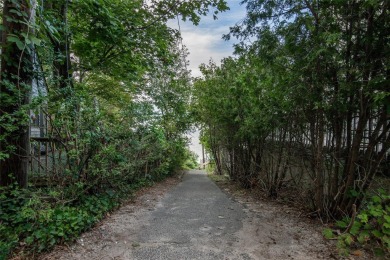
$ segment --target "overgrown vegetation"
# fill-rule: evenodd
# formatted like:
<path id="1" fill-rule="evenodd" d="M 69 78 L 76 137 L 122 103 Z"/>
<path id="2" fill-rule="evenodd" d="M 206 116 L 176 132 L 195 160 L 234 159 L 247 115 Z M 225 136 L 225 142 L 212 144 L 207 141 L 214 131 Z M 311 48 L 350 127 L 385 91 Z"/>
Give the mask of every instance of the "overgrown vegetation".
<path id="1" fill-rule="evenodd" d="M 236 57 L 223 58 L 220 66 L 213 62 L 202 66 L 203 77 L 195 82 L 194 109 L 202 128 L 202 140 L 215 162 L 217 174 L 227 174 L 247 188 L 262 189 L 272 198 L 291 193 L 320 218 L 327 220 L 341 219 L 353 215 L 355 210 L 363 216 L 372 210 L 373 205 L 367 203 L 365 199 L 376 176 L 389 176 L 390 124 L 389 62 L 390 45 L 387 32 L 390 28 L 389 1 L 260 1 L 244 0 L 248 13 L 244 20 L 232 28 L 225 38 L 236 37 L 242 41 L 235 48 Z M 384 206 L 382 216 L 369 214 L 370 229 L 382 233 L 383 218 L 389 215 Z M 388 234 L 383 233 L 384 240 L 388 240 Z M 381 238 L 381 245 L 388 248 Z"/>
<path id="2" fill-rule="evenodd" d="M 193 151 L 187 150 L 187 155 L 186 153 L 187 158 L 185 162 L 184 161 L 183 169 L 194 169 L 198 168 L 199 162 L 198 164 L 198 160 L 199 156 L 195 153 Z"/>
<path id="3" fill-rule="evenodd" d="M 389 206 L 390 196 L 383 191 L 385 190 L 379 190 L 377 195 L 375 195 L 367 199 L 367 203 L 360 212 L 356 216 L 356 212 L 350 217 L 344 217 L 343 219 L 336 222 L 337 229 L 333 230 L 328 228 L 323 231 L 325 237 L 329 239 L 338 238 L 338 243 L 337 245 L 341 254 L 348 255 L 351 248 L 367 247 L 373 248 L 375 255 L 380 256 L 388 255 L 390 252 L 390 204 Z"/>
<path id="4" fill-rule="evenodd" d="M 16 186 L 1 190 L 2 194 L 0 199 L 1 205 L 0 220 L 1 218 L 0 229 L 0 259 L 6 259 L 13 249 L 18 247 L 26 252 L 40 252 L 51 249 L 55 244 L 74 240 L 82 232 L 90 228 L 98 221 L 102 219 L 107 212 L 119 205 L 119 194 L 111 193 L 104 193 L 92 195 L 87 195 L 80 193 L 79 197 L 72 197 L 72 201 L 64 201 L 63 195 L 61 191 L 56 189 L 28 190 L 20 190 Z M 67 189 L 75 189 L 73 186 Z M 73 191 L 64 191 L 67 192 L 75 192 Z"/>
<path id="5" fill-rule="evenodd" d="M 2 4 L 2 26 L 0 105 L 0 220 L 0 259 L 6 258 L 17 248 L 26 253 L 33 253 L 48 250 L 54 245 L 75 239 L 80 233 L 91 227 L 109 211 L 118 206 L 124 196 L 137 188 L 165 178 L 184 165 L 194 167 L 193 156 L 187 151 L 185 133 L 190 130 L 193 120 L 188 110 L 192 84 L 186 62 L 187 51 L 181 43 L 180 32 L 167 26 L 167 21 L 174 18 L 192 21 L 196 25 L 201 17 L 211 11 L 215 14 L 228 8 L 223 0 L 176 1 L 110 0 L 77 1 L 57 0 L 40 1 L 18 0 L 5 0 Z"/>

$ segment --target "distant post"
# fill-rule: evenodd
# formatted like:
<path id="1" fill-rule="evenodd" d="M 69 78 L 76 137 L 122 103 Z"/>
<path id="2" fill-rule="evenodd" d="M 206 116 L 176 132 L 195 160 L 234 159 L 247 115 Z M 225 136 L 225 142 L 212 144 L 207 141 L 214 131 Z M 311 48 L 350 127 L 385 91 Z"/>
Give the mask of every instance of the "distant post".
<path id="1" fill-rule="evenodd" d="M 205 155 L 204 146 L 202 143 L 202 159 L 203 169 L 205 169 Z"/>

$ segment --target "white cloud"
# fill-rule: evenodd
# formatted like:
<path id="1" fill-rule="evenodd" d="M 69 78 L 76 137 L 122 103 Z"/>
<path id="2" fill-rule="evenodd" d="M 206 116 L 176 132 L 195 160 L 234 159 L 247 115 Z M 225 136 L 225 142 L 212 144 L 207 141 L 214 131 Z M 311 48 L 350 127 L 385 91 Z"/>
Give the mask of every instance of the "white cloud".
<path id="1" fill-rule="evenodd" d="M 192 75 L 196 77 L 201 75 L 199 67 L 202 63 L 208 63 L 211 58 L 216 62 L 218 62 L 223 58 L 232 54 L 232 50 L 224 48 L 219 50 L 216 48 L 218 44 L 222 40 L 215 37 L 215 33 L 211 32 L 203 33 L 196 31 L 188 32 L 190 31 L 182 31 L 183 39 L 183 44 L 189 49 L 190 53 L 188 58 L 190 62 L 190 66 L 188 67 L 192 70 Z"/>
<path id="2" fill-rule="evenodd" d="M 232 54 L 233 50 L 232 46 L 232 42 L 227 42 L 222 39 L 222 35 L 229 32 L 228 26 L 206 26 L 199 27 L 195 26 L 190 23 L 183 23 L 181 20 L 180 25 L 181 33 L 183 40 L 183 44 L 186 46 L 190 53 L 188 59 L 190 63 L 189 68 L 192 72 L 192 76 L 196 77 L 201 75 L 199 67 L 202 63 L 208 63 L 210 59 L 211 59 L 218 63 L 222 58 L 227 57 Z M 168 25 L 178 30 L 177 21 L 171 21 Z"/>
<path id="3" fill-rule="evenodd" d="M 200 24 L 198 26 L 194 26 L 191 22 L 184 22 L 180 21 L 180 29 L 183 39 L 183 43 L 188 49 L 190 53 L 188 58 L 190 63 L 189 69 L 191 69 L 193 77 L 200 76 L 199 65 L 203 63 L 208 63 L 210 59 L 214 60 L 217 64 L 225 57 L 231 56 L 233 52 L 233 46 L 234 41 L 224 41 L 221 35 L 229 33 L 229 27 L 233 26 L 245 17 L 245 7 L 239 5 L 239 0 L 227 0 L 228 4 L 232 10 L 219 14 L 217 20 L 213 20 L 212 16 L 202 17 Z M 173 20 L 168 23 L 173 28 L 177 29 L 179 28 L 177 20 Z"/>

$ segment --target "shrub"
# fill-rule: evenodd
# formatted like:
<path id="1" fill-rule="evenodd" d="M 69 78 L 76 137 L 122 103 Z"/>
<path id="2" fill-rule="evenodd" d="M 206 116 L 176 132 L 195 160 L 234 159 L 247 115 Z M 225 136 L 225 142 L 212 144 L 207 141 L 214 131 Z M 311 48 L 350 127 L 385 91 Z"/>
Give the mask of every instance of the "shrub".
<path id="1" fill-rule="evenodd" d="M 336 222 L 336 226 L 341 229 L 347 229 L 347 231 L 341 234 L 336 236 L 331 229 L 325 229 L 323 233 L 325 237 L 329 239 L 337 237 L 340 254 L 344 255 L 348 254 L 350 248 L 359 247 L 368 247 L 372 249 L 375 255 L 379 256 L 388 255 L 390 254 L 390 195 L 386 194 L 384 190 L 379 190 L 377 195 L 371 196 L 363 209 L 356 217 L 351 225 L 351 218 L 345 218 Z"/>
<path id="2" fill-rule="evenodd" d="M 28 253 L 39 252 L 50 250 L 56 244 L 74 240 L 83 232 L 91 228 L 104 217 L 106 213 L 119 206 L 122 198 L 125 198 L 131 188 L 132 191 L 142 186 L 151 184 L 149 180 L 142 180 L 129 186 L 126 194 L 112 191 L 108 191 L 98 194 L 82 194 L 77 199 L 66 201 L 58 199 L 60 191 L 55 191 L 54 188 L 43 190 L 36 190 L 20 189 L 16 187 L 1 188 L 0 193 L 0 259 L 6 259 L 18 246 Z"/>

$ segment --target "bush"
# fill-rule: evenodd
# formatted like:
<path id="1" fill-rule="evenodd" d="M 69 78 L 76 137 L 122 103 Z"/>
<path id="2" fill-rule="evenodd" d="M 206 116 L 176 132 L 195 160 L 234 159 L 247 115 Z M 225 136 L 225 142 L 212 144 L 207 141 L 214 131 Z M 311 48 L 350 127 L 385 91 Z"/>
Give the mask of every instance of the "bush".
<path id="1" fill-rule="evenodd" d="M 340 254 L 344 255 L 349 254 L 349 249 L 359 247 L 367 247 L 373 250 L 374 254 L 378 256 L 390 255 L 390 195 L 386 194 L 384 190 L 379 190 L 378 195 L 372 196 L 367 200 L 367 204 L 361 212 L 356 217 L 351 226 L 351 218 L 346 218 L 336 222 L 336 226 L 341 229 L 346 229 L 348 231 L 337 236 L 334 233 L 331 229 L 325 229 L 323 233 L 326 238 L 338 238 L 338 247 L 340 251 Z"/>
<path id="2" fill-rule="evenodd" d="M 198 168 L 198 155 L 192 151 L 191 152 L 188 148 L 185 150 L 184 157 L 184 162 L 182 166 L 183 169 L 187 170 L 191 169 L 195 169 Z"/>
<path id="3" fill-rule="evenodd" d="M 20 189 L 15 186 L 0 189 L 0 259 L 6 259 L 17 247 L 22 248 L 27 253 L 32 253 L 46 251 L 51 249 L 56 244 L 74 240 L 83 232 L 91 228 L 106 215 L 106 213 L 119 206 L 122 198 L 128 196 L 129 192 L 152 183 L 150 179 L 142 179 L 129 185 L 126 192 L 121 192 L 108 191 L 98 194 L 82 194 L 77 199 L 68 201 L 58 200 L 66 191 L 62 193 L 53 189 L 37 190 Z"/>

